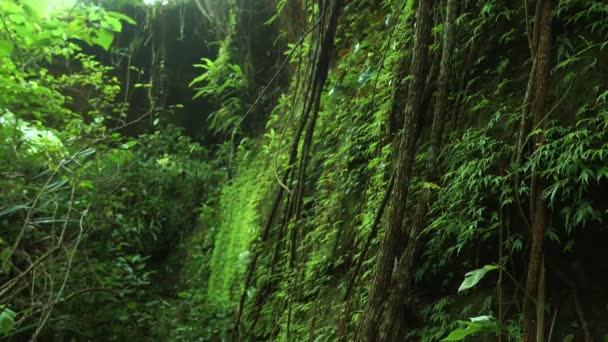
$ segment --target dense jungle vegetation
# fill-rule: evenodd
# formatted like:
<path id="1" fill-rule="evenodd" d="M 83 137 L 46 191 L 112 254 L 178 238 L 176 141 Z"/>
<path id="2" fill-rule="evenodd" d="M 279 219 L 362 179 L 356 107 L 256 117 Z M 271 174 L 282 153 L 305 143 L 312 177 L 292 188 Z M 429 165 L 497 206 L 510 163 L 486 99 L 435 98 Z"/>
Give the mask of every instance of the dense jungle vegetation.
<path id="1" fill-rule="evenodd" d="M 608 341 L 608 162 L 608 0 L 0 0 L 0 341 L 576 341 Z"/>

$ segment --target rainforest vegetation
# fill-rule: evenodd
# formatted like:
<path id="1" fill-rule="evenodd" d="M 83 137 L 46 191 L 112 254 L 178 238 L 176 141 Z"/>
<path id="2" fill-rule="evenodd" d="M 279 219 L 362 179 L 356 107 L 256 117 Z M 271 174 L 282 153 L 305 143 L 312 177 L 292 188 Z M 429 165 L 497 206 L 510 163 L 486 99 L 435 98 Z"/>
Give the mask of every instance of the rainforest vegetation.
<path id="1" fill-rule="evenodd" d="M 475 341 L 574 342 L 608 341 L 608 129 L 608 0 L 0 0 L 0 341 Z"/>

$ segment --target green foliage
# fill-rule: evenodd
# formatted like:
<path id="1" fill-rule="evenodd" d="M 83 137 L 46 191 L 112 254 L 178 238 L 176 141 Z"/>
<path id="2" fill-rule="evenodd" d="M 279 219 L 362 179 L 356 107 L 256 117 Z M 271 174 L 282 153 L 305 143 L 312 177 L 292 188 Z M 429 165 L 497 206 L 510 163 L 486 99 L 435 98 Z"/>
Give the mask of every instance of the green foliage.
<path id="1" fill-rule="evenodd" d="M 499 207 L 513 203 L 515 196 L 513 187 L 509 185 L 509 174 L 496 174 L 496 165 L 503 160 L 508 159 L 512 149 L 503 142 L 494 138 L 484 131 L 472 129 L 464 132 L 463 136 L 445 147 L 445 157 L 446 169 L 443 179 L 444 186 L 437 192 L 437 198 L 431 210 L 434 216 L 428 228 L 429 232 L 435 232 L 430 236 L 429 247 L 424 253 L 441 257 L 433 261 L 427 266 L 432 269 L 440 265 L 476 241 L 489 239 L 497 229 L 499 224 L 497 212 Z M 417 273 L 420 278 L 426 267 L 422 267 Z M 501 201 L 491 205 L 490 199 Z"/>
<path id="2" fill-rule="evenodd" d="M 603 205 L 590 200 L 589 196 L 596 188 L 608 179 L 608 169 L 605 165 L 605 159 L 608 154 L 606 130 L 608 126 L 608 113 L 605 102 L 600 95 L 595 106 L 581 108 L 578 113 L 589 116 L 580 120 L 572 127 L 564 127 L 556 126 L 549 129 L 545 132 L 547 142 L 541 146 L 524 167 L 525 170 L 542 170 L 541 174 L 551 182 L 544 192 L 543 196 L 553 208 L 561 208 L 559 211 L 564 223 L 565 231 L 569 237 L 577 228 L 586 226 L 594 222 L 602 222 L 602 213 L 605 209 Z"/>
<path id="3" fill-rule="evenodd" d="M 57 332 L 66 329 L 93 336 L 106 333 L 116 336 L 126 336 L 132 333 L 117 326 L 100 326 L 92 322 L 99 320 L 130 322 L 135 320 L 140 328 L 153 325 L 154 306 L 140 306 L 148 302 L 154 275 L 150 265 L 151 257 L 158 258 L 169 250 L 193 227 L 198 205 L 204 193 L 202 188 L 192 184 L 204 184 L 212 180 L 210 171 L 201 163 L 194 160 L 204 157 L 204 151 L 197 145 L 190 142 L 176 129 L 140 137 L 138 146 L 128 141 L 115 149 L 101 145 L 72 153 L 68 152 L 66 158 L 51 164 L 34 154 L 30 157 L 22 154 L 16 167 L 7 174 L 16 175 L 10 179 L 11 187 L 3 191 L 2 207 L 11 209 L 5 211 L 6 235 L 2 233 L 2 239 L 12 244 L 19 231 L 18 224 L 25 219 L 37 228 L 30 234 L 23 236 L 13 257 L 4 259 L 5 273 L 9 278 L 16 273 L 21 253 L 28 252 L 27 246 L 38 246 L 42 251 L 53 246 L 44 242 L 47 236 L 60 239 L 64 232 L 71 262 L 67 269 L 61 263 L 62 253 L 54 257 L 56 265 L 44 263 L 39 266 L 54 277 L 69 276 L 71 280 L 59 298 L 69 297 L 93 286 L 102 288 L 55 307 L 56 314 L 63 319 L 52 326 Z M 48 169 L 52 176 L 33 181 L 40 171 L 28 174 L 28 168 L 35 170 Z M 83 143 L 62 141 L 67 151 Z M 36 282 L 32 284 L 42 296 L 45 292 L 42 284 Z M 30 203 L 32 195 L 38 196 L 38 202 Z M 49 155 L 52 150 L 42 150 L 37 153 Z M 23 310 L 27 308 L 16 305 L 14 309 Z M 99 311 L 91 312 L 89 307 L 96 307 Z M 31 217 L 23 217 L 26 211 Z"/>
<path id="4" fill-rule="evenodd" d="M 192 80 L 189 87 L 194 87 L 197 91 L 193 98 L 204 97 L 212 100 L 218 108 L 209 116 L 210 128 L 217 133 L 226 133 L 233 134 L 239 130 L 242 117 L 241 112 L 241 98 L 242 94 L 246 88 L 246 81 L 238 64 L 232 63 L 232 38 L 229 34 L 225 40 L 221 42 L 218 57 L 214 60 L 207 58 L 202 58 L 202 64 L 195 64 L 194 66 L 204 71 L 204 73 Z"/>
<path id="5" fill-rule="evenodd" d="M 1 264 L 0 293 L 2 333 L 13 338 L 38 338 L 42 333 L 61 339 L 89 339 L 98 336 L 109 336 L 113 339 L 141 336 L 142 330 L 151 331 L 158 302 L 149 297 L 155 286 L 153 262 L 161 258 L 194 226 L 198 206 L 206 190 L 202 185 L 212 183 L 214 173 L 201 161 L 207 158 L 206 150 L 183 135 L 181 130 L 168 127 L 160 131 L 128 139 L 105 126 L 126 115 L 126 105 L 116 103 L 122 88 L 111 67 L 103 65 L 93 57 L 82 53 L 79 42 L 109 48 L 115 33 L 122 29 L 121 20 L 134 25 L 133 20 L 121 14 L 79 4 L 69 9 L 46 13 L 40 2 L 1 2 L 3 29 L 0 34 L 3 51 L 0 65 L 0 155 L 2 180 L 0 190 L 0 260 Z"/>
<path id="6" fill-rule="evenodd" d="M 411 128 L 402 122 L 412 44 L 415 1 L 349 2 L 344 9 L 314 132 L 298 221 L 283 225 L 284 215 L 275 215 L 266 242 L 260 238 L 278 187 L 286 190 L 276 213 L 284 213 L 292 202 L 296 179 L 278 184 L 285 172 L 300 165 L 288 165 L 291 144 L 298 131 L 310 70 L 305 63 L 318 51 L 318 35 L 314 32 L 298 44 L 286 42 L 288 87 L 275 83 L 260 99 L 277 99 L 273 109 L 263 107 L 266 132 L 246 132 L 244 102 L 255 93 L 244 74 L 253 75 L 254 66 L 235 63 L 247 49 L 235 32 L 238 20 L 254 14 L 245 11 L 219 23 L 233 3 L 198 2 L 223 34 L 216 59 L 203 57 L 190 87 L 213 105 L 208 125 L 220 145 L 204 148 L 170 125 L 155 107 L 149 126 L 156 129 L 125 137 L 110 127 L 140 110 L 123 104 L 121 83 L 147 89 L 149 97 L 168 96 L 154 84 L 165 82 L 166 46 L 159 46 L 160 76 L 144 69 L 157 81 L 123 80 L 99 60 L 114 60 L 121 52 L 106 55 L 124 24 L 137 24 L 126 15 L 82 4 L 48 13 L 41 2 L 30 0 L 0 2 L 0 333 L 11 339 L 107 340 L 228 340 L 241 294 L 246 295 L 243 327 L 253 340 L 336 340 L 336 323 L 345 317 L 346 340 L 353 340 L 363 315 L 387 214 L 373 227 L 395 164 L 396 138 Z M 513 279 L 523 279 L 527 255 L 531 180 L 539 176 L 546 186 L 542 197 L 549 206 L 546 252 L 558 262 L 580 255 L 576 247 L 602 232 L 608 208 L 602 192 L 608 182 L 608 116 L 605 61 L 607 8 L 602 1 L 564 0 L 555 5 L 554 20 L 557 31 L 546 122 L 532 129 L 521 151 L 515 146 L 530 65 L 525 18 L 533 19 L 521 3 L 489 0 L 461 3 L 455 56 L 457 75 L 450 75 L 450 105 L 437 176 L 430 182 L 424 172 L 432 120 L 423 120 L 410 195 L 398 251 L 415 237 L 407 237 L 424 193 L 431 195 L 425 231 L 416 238 L 423 247 L 415 256 L 415 276 L 405 304 L 421 323 L 405 333 L 404 340 L 455 341 L 503 334 L 516 341 L 521 334 L 520 317 L 515 305 L 503 311 L 499 323 L 493 317 L 497 304 L 495 290 L 480 280 L 495 269 Z M 302 7 L 280 0 L 263 26 L 287 26 L 280 38 L 296 36 L 313 26 L 324 10 L 312 1 Z M 438 59 L 444 29 L 440 7 L 436 7 L 431 49 Z M 190 8 L 186 2 L 167 6 L 158 1 L 145 12 L 152 18 Z M 503 310 L 506 295 L 520 299 L 519 283 L 501 283 Z M 257 265 L 249 288 L 244 288 L 246 270 L 255 256 Z M 434 81 L 429 83 L 428 106 L 433 104 Z M 461 274 L 497 258 L 499 263 Z M 143 6 L 143 2 L 118 1 L 122 6 Z M 145 45 L 139 27 L 134 41 Z M 83 51 L 98 52 L 107 58 L 96 58 Z M 345 297 L 351 279 L 355 279 L 352 291 Z M 542 133 L 542 144 L 530 145 Z M 551 301 L 555 285 L 548 284 Z M 301 159 L 302 144 L 295 149 Z"/>
<path id="7" fill-rule="evenodd" d="M 74 6 L 48 12 L 48 5 L 43 1 L 36 1 L 32 0 L 18 1 L 3 1 L 0 7 L 4 29 L 0 35 L 0 56 L 8 56 L 13 55 L 24 64 L 30 64 L 42 59 L 50 60 L 53 55 L 69 56 L 77 46 L 69 40 L 76 39 L 91 45 L 96 45 L 108 50 L 113 41 L 115 33 L 122 32 L 122 21 L 134 25 L 136 21 L 123 14 L 104 10 L 99 7 L 88 7 L 79 3 Z"/>

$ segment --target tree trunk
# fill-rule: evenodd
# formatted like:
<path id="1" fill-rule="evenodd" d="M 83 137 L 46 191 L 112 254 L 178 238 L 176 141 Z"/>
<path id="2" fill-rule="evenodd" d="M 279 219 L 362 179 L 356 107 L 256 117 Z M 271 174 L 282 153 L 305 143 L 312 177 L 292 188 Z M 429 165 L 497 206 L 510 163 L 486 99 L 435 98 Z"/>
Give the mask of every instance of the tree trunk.
<path id="1" fill-rule="evenodd" d="M 460 0 L 448 0 L 442 51 L 438 82 L 438 90 L 434 108 L 431 139 L 428 149 L 428 156 L 425 174 L 427 182 L 438 182 L 438 165 L 439 153 L 442 142 L 444 126 L 447 117 L 449 98 L 449 80 L 453 71 L 453 56 L 455 45 L 455 23 Z M 431 195 L 431 189 L 425 189 L 408 233 L 408 244 L 398 264 L 397 271 L 388 304 L 388 311 L 383 330 L 382 339 L 390 341 L 398 340 L 401 328 L 398 321 L 399 314 L 401 310 L 411 278 L 411 272 L 415 256 L 419 243 L 419 237 L 426 224 Z"/>
<path id="2" fill-rule="evenodd" d="M 431 41 L 432 9 L 435 1 L 418 1 L 416 24 L 416 40 L 412 57 L 411 74 L 404 116 L 404 130 L 399 140 L 396 180 L 394 194 L 388 227 L 384 235 L 380 251 L 377 260 L 374 280 L 371 286 L 362 324 L 359 338 L 370 341 L 376 340 L 378 328 L 378 322 L 386 297 L 386 290 L 390 285 L 395 256 L 398 246 L 404 244 L 399 239 L 404 218 L 417 144 L 420 133 L 420 119 L 423 114 L 422 102 L 426 79 L 426 72 L 428 68 L 428 49 Z"/>
<path id="3" fill-rule="evenodd" d="M 536 342 L 535 320 L 536 314 L 536 303 L 532 300 L 538 296 L 539 280 L 543 250 L 544 235 L 548 219 L 548 206 L 541 197 L 546 187 L 544 180 L 533 169 L 530 200 L 531 230 L 531 245 L 526 284 L 526 294 L 524 298 L 524 325 L 523 329 L 525 342 Z M 533 96 L 529 107 L 532 113 L 532 129 L 540 128 L 545 120 L 546 112 L 545 107 L 549 78 L 552 40 L 551 13 L 553 5 L 553 0 L 539 0 L 538 10 L 536 26 L 534 32 L 535 49 L 533 66 L 531 76 Z M 535 134 L 533 141 L 533 150 L 537 149 L 544 143 L 544 133 Z M 542 325 L 541 321 L 536 324 Z"/>

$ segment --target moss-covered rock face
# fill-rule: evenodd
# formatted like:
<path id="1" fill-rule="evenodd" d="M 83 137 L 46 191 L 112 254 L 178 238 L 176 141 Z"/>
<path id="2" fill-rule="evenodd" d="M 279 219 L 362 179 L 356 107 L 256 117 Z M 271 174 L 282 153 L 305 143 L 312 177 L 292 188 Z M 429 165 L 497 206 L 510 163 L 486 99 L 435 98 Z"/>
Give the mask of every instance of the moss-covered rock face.
<path id="1" fill-rule="evenodd" d="M 598 341 L 608 337 L 608 267 L 603 264 L 608 182 L 608 58 L 608 7 L 600 0 L 475 1 L 215 0 L 145 1 L 141 0 L 83 1 L 50 11 L 47 2 L 7 0 L 0 2 L 0 335 L 9 340 L 308 341 L 396 341 L 521 340 Z"/>

